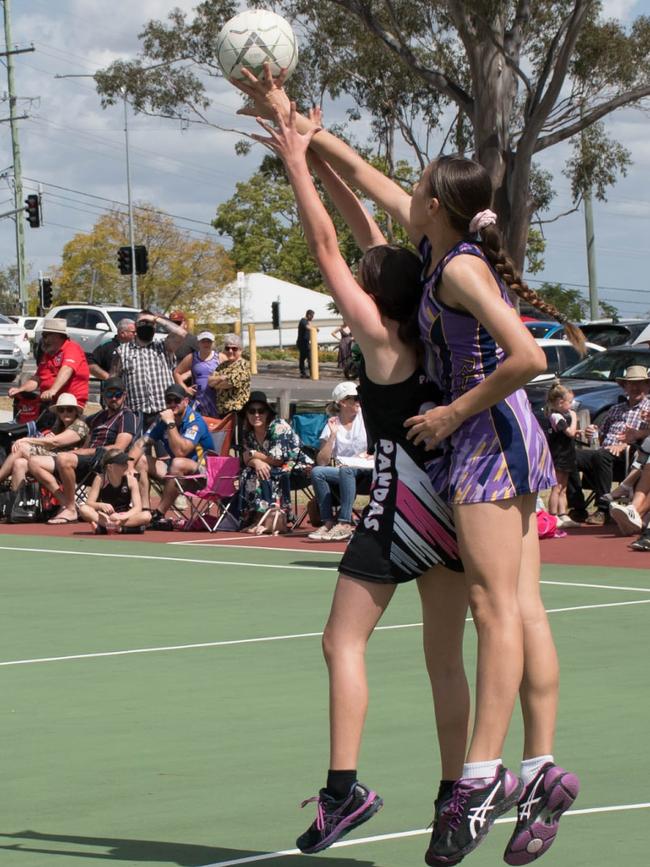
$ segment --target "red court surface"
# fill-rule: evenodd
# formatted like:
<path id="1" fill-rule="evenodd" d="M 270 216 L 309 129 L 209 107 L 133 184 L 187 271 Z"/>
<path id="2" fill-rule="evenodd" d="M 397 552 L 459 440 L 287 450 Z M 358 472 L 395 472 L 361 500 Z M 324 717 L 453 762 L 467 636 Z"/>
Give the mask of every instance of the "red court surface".
<path id="1" fill-rule="evenodd" d="M 194 546 L 223 545 L 237 547 L 293 549 L 297 551 L 328 552 L 342 552 L 345 546 L 341 543 L 312 542 L 306 538 L 310 528 L 276 537 L 252 537 L 246 533 L 218 532 L 213 534 L 192 532 L 164 532 L 148 531 L 140 535 L 95 537 L 88 526 L 80 522 L 67 525 L 49 526 L 45 524 L 0 524 L 0 534 L 11 535 L 38 535 L 43 537 L 83 539 L 88 538 L 126 541 L 131 540 L 161 544 L 190 545 Z M 612 524 L 604 527 L 582 527 L 570 530 L 566 537 L 541 541 L 542 562 L 552 564 L 629 568 L 650 570 L 650 552 L 637 552 L 629 549 L 629 544 L 634 538 L 618 536 Z"/>

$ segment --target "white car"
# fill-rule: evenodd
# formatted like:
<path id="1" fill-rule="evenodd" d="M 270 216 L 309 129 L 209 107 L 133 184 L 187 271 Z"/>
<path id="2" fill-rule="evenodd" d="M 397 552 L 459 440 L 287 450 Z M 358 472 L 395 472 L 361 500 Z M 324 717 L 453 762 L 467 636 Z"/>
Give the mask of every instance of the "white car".
<path id="1" fill-rule="evenodd" d="M 0 337 L 4 338 L 11 341 L 20 349 L 23 356 L 29 355 L 30 351 L 30 342 L 25 329 L 17 324 L 8 317 L 0 314 Z"/>
<path id="2" fill-rule="evenodd" d="M 23 354 L 20 348 L 11 340 L 0 337 L 0 382 L 13 382 L 17 376 L 21 374 L 23 368 L 24 358 Z"/>
<path id="3" fill-rule="evenodd" d="M 535 377 L 531 382 L 541 382 L 553 379 L 557 375 L 580 361 L 582 357 L 567 339 L 553 339 L 539 338 L 535 341 L 544 351 L 547 361 L 547 368 L 546 372 Z M 586 343 L 587 356 L 604 351 L 604 347 L 597 344 Z"/>
<path id="4" fill-rule="evenodd" d="M 43 317 L 35 316 L 10 316 L 9 318 L 11 319 L 18 325 L 24 329 L 29 340 L 33 341 L 35 337 L 35 329 L 41 326 L 43 321 Z"/>
<path id="5" fill-rule="evenodd" d="M 46 319 L 55 318 L 63 318 L 66 322 L 68 337 L 79 344 L 86 354 L 90 354 L 101 344 L 114 336 L 117 332 L 117 323 L 124 318 L 137 319 L 138 309 L 116 304 L 97 305 L 70 302 L 65 304 L 55 306 L 49 310 Z M 41 340 L 44 319 L 36 328 L 35 335 L 36 342 Z"/>

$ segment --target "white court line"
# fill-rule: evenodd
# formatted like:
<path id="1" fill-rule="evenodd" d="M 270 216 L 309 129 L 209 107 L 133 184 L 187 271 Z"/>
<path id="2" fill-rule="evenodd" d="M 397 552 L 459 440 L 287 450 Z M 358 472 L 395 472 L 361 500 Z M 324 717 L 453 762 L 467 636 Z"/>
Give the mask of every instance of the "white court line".
<path id="1" fill-rule="evenodd" d="M 316 565 L 318 564 L 301 566 L 258 563 L 187 558 L 120 553 L 79 551 L 75 550 L 44 549 L 38 548 L 22 548 L 0 545 L 0 550 L 4 550 L 72 556 L 83 556 L 105 558 L 114 558 L 140 560 L 168 562 L 191 563 L 202 565 L 211 565 L 234 566 L 258 569 L 264 568 L 273 569 L 328 572 L 337 570 Z"/>
<path id="2" fill-rule="evenodd" d="M 167 542 L 164 544 L 172 546 L 208 547 L 218 545 L 224 542 L 236 541 L 240 544 L 230 544 L 223 546 L 229 549 L 234 548 L 251 549 L 251 546 L 255 550 L 282 551 L 292 553 L 324 553 L 341 557 L 343 550 L 334 550 L 330 544 L 323 548 L 316 547 L 318 545 L 310 541 L 307 548 L 285 547 L 266 545 L 259 545 L 241 544 L 241 539 L 241 534 L 236 537 L 228 538 L 202 539 Z M 261 542 L 268 541 L 270 537 L 266 534 L 258 537 L 251 536 L 250 542 Z"/>
<path id="3" fill-rule="evenodd" d="M 333 844 L 332 849 L 360 845 L 377 842 L 383 842 L 389 840 L 400 839 L 431 834 L 431 827 L 422 829 L 378 835 L 350 840 L 344 840 Z M 234 867 L 238 865 L 286 856 L 301 855 L 300 851 L 295 848 L 268 853 L 263 853 L 236 859 L 214 862 L 202 867 Z M 636 810 L 650 808 L 650 803 L 639 803 L 637 804 L 617 805 L 577 810 L 570 810 L 563 814 L 565 817 L 585 815 L 600 813 Z M 515 823 L 517 817 L 503 817 L 496 820 L 495 824 Z"/>
<path id="4" fill-rule="evenodd" d="M 302 566 L 243 562 L 161 556 L 124 553 L 98 552 L 92 552 L 80 550 L 65 550 L 29 547 L 5 546 L 0 544 L 0 550 L 72 556 L 83 556 L 103 558 L 113 558 L 169 562 L 193 563 L 201 565 L 214 565 L 235 566 L 251 568 L 262 568 L 328 572 L 337 570 L 315 564 Z M 542 580 L 541 584 L 565 587 L 576 587 L 596 589 L 650 593 L 650 588 L 632 587 L 625 586 Z M 264 550 L 282 550 L 300 554 L 315 553 L 335 553 L 330 551 L 303 551 L 295 549 L 268 548 Z M 238 546 L 245 548 L 250 550 L 250 546 Z"/>
<path id="5" fill-rule="evenodd" d="M 317 637 L 322 637 L 322 631 L 305 633 L 219 641 L 170 646 L 162 646 L 113 651 L 88 653 L 54 657 L 4 661 L 0 662 L 0 667 L 105 657 L 205 648 L 248 644 Z M 597 604 L 554 609 L 547 609 L 547 613 L 561 613 L 581 610 L 645 604 L 650 604 L 650 599 L 632 601 Z M 377 626 L 374 631 L 385 631 L 421 627 L 423 623 L 414 623 Z M 466 622 L 471 622 L 471 618 L 466 618 Z"/>

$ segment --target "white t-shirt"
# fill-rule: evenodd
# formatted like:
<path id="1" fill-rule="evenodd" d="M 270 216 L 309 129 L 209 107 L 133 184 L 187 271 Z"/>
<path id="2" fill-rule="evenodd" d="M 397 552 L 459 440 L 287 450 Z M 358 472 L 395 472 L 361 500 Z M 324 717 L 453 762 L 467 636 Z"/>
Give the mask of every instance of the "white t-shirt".
<path id="1" fill-rule="evenodd" d="M 367 452 L 368 445 L 366 431 L 361 411 L 359 411 L 349 429 L 340 424 L 337 429 L 336 438 L 332 451 L 332 458 L 354 457 Z M 326 424 L 320 436 L 321 445 L 328 441 L 330 436 L 330 426 Z"/>

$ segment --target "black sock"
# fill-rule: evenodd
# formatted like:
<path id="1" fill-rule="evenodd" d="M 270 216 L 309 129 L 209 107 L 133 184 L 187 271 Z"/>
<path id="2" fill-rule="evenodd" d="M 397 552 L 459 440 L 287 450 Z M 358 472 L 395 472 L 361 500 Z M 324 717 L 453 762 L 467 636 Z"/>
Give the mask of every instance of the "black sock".
<path id="1" fill-rule="evenodd" d="M 436 800 L 439 801 L 444 800 L 448 800 L 451 796 L 455 780 L 445 780 L 443 779 L 440 781 L 438 793 Z"/>
<path id="2" fill-rule="evenodd" d="M 342 800 L 347 797 L 352 787 L 357 780 L 357 770 L 333 770 L 329 769 L 327 778 L 326 791 L 330 796 L 336 800 Z"/>

